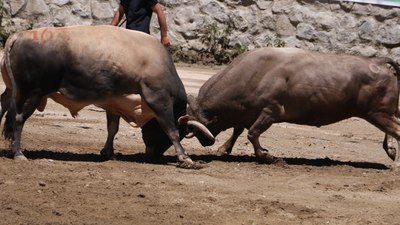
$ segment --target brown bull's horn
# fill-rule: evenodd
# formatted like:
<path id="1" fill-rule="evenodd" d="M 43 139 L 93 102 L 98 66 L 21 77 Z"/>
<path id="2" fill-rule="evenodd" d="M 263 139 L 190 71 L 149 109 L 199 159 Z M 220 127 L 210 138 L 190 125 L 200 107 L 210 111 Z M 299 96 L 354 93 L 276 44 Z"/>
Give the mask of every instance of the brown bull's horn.
<path id="1" fill-rule="evenodd" d="M 187 123 L 188 127 L 189 126 L 195 127 L 204 133 L 207 137 L 208 138 L 211 140 L 215 140 L 214 136 L 212 134 L 207 128 L 206 126 L 205 126 L 201 123 L 197 121 L 191 120 L 190 119 Z"/>

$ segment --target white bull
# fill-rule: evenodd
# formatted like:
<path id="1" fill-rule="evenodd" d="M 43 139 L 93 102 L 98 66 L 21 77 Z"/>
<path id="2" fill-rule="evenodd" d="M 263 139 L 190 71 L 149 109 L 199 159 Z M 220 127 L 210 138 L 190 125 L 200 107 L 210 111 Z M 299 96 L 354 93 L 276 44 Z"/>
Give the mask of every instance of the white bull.
<path id="1" fill-rule="evenodd" d="M 107 158 L 113 157 L 113 140 L 118 130 L 120 116 L 133 126 L 142 127 L 143 137 L 146 147 L 146 153 L 162 155 L 172 144 L 176 151 L 179 165 L 191 167 L 194 163 L 186 154 L 180 142 L 185 135 L 188 126 L 196 126 L 208 133 L 205 127 L 198 123 L 189 121 L 186 112 L 187 99 L 184 87 L 177 73 L 171 57 L 163 45 L 156 39 L 144 33 L 110 26 L 75 26 L 58 28 L 43 28 L 25 31 L 14 34 L 7 40 L 4 52 L 4 60 L 2 66 L 2 75 L 7 88 L 1 99 L 1 117 L 8 111 L 3 131 L 4 137 L 14 142 L 12 148 L 15 158 L 24 157 L 20 148 L 22 128 L 25 122 L 36 109 L 44 110 L 47 98 L 51 98 L 69 109 L 72 116 L 76 116 L 79 111 L 87 105 L 94 104 L 106 109 L 107 117 L 108 137 L 101 154 Z M 213 138 L 208 131 L 209 138 Z"/>

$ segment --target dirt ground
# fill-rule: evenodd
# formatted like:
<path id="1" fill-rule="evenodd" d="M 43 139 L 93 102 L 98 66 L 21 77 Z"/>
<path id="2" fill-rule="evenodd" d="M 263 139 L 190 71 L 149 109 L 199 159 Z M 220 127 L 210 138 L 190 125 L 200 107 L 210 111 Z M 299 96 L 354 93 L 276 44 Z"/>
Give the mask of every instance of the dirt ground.
<path id="1" fill-rule="evenodd" d="M 78 119 L 73 119 L 65 108 L 51 101 L 44 112 L 37 112 L 28 120 L 24 129 L 22 142 L 28 161 L 15 161 L 7 157 L 9 143 L 0 139 L 0 224 L 195 224 L 241 224 L 245 225 L 270 224 L 400 224 L 400 173 L 390 169 L 391 163 L 381 146 L 383 133 L 363 120 L 354 118 L 332 125 L 319 128 L 282 123 L 274 125 L 262 136 L 261 144 L 285 162 L 271 165 L 259 164 L 255 161 L 252 147 L 246 139 L 246 132 L 240 137 L 230 156 L 218 156 L 216 148 L 230 136 L 231 129 L 217 136 L 217 143 L 211 147 L 204 148 L 194 139 L 185 139 L 182 143 L 193 160 L 204 163 L 206 167 L 200 170 L 188 170 L 177 168 L 174 150 L 170 147 L 161 163 L 148 162 L 144 156 L 144 148 L 140 129 L 131 127 L 123 121 L 115 142 L 116 160 L 102 162 L 99 153 L 106 139 L 105 112 L 93 106 L 83 109 Z M 196 94 L 199 87 L 208 77 L 216 72 L 217 68 L 178 65 L 178 71 L 189 93 Z"/>

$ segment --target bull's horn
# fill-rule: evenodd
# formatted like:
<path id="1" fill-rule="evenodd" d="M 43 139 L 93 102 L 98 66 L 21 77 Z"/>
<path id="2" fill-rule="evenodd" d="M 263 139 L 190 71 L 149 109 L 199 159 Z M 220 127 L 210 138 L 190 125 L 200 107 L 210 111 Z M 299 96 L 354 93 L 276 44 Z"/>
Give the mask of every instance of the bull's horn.
<path id="1" fill-rule="evenodd" d="M 194 137 L 195 136 L 193 132 L 190 133 L 186 135 L 185 134 L 185 138 L 188 138 L 189 139 Z"/>
<path id="2" fill-rule="evenodd" d="M 197 121 L 191 120 L 190 119 L 187 123 L 188 126 L 192 126 L 197 128 L 204 133 L 207 137 L 208 138 L 211 140 L 215 140 L 214 136 L 212 134 L 207 128 L 206 126 L 205 126 L 201 123 Z"/>

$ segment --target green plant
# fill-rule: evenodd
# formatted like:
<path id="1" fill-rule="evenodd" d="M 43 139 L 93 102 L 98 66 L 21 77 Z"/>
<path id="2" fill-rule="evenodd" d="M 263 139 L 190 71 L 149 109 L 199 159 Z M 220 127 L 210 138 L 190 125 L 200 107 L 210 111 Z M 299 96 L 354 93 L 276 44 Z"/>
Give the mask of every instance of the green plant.
<path id="1" fill-rule="evenodd" d="M 280 36 L 276 34 L 271 34 L 273 35 L 269 35 L 265 38 L 265 42 L 266 46 L 264 47 L 285 47 L 285 43 L 281 38 Z"/>
<path id="2" fill-rule="evenodd" d="M 232 24 L 228 23 L 228 25 L 220 27 L 217 22 L 213 22 L 205 25 L 201 31 L 201 35 L 200 40 L 206 46 L 201 52 L 203 58 L 214 58 L 214 63 L 219 64 L 225 64 L 230 62 L 234 58 L 242 52 L 247 51 L 247 47 L 241 46 L 237 44 L 235 45 L 231 45 L 231 40 L 230 38 L 233 32 L 233 28 Z"/>
<path id="3" fill-rule="evenodd" d="M 197 63 L 198 59 L 198 53 L 193 50 L 189 50 L 185 49 L 180 46 L 176 46 L 172 45 L 171 46 L 169 50 L 171 54 L 174 61 L 175 62 L 193 63 Z"/>
<path id="4" fill-rule="evenodd" d="M 208 51 L 214 54 L 220 53 L 221 49 L 223 49 L 229 47 L 229 43 L 230 41 L 228 36 L 232 34 L 232 30 L 230 26 L 226 26 L 221 31 L 221 29 L 216 22 L 212 22 L 214 23 L 208 24 L 204 27 L 202 31 L 203 34 L 200 39 L 205 44 L 206 44 Z"/>

